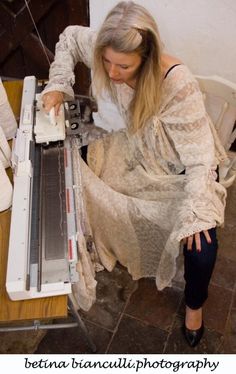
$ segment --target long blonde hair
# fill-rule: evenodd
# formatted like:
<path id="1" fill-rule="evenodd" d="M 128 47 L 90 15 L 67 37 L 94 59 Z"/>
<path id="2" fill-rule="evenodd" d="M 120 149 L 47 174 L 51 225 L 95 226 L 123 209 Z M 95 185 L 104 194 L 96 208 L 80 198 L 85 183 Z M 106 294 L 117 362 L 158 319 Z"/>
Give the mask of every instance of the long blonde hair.
<path id="1" fill-rule="evenodd" d="M 156 112 L 160 101 L 161 89 L 161 53 L 162 45 L 155 20 L 145 8 L 131 1 L 122 1 L 117 4 L 108 14 L 97 36 L 94 52 L 94 82 L 97 94 L 101 94 L 106 89 L 115 100 L 115 94 L 114 87 L 109 78 L 104 68 L 103 59 L 103 52 L 106 47 L 110 47 L 118 52 L 127 53 L 131 53 L 136 52 L 141 56 L 142 60 L 137 78 L 134 96 L 130 106 L 131 120 L 130 131 L 135 132 L 144 126 L 147 122 Z"/>

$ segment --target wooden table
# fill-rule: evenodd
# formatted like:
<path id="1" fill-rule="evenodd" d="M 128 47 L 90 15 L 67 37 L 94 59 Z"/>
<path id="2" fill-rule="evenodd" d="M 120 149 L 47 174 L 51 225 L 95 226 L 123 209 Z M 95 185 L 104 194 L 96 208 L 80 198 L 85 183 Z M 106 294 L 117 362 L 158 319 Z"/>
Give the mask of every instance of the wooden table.
<path id="1" fill-rule="evenodd" d="M 9 209 L 0 213 L 0 323 L 12 322 L 14 321 L 50 319 L 54 318 L 67 316 L 67 295 L 19 301 L 11 301 L 8 296 L 5 285 L 6 279 L 6 274 L 8 250 L 9 234 L 10 228 L 11 210 Z M 7 92 L 10 104 L 17 119 L 20 115 L 21 97 L 22 95 L 23 81 L 10 81 L 3 83 Z M 12 174 L 10 169 L 7 171 L 12 181 Z"/>

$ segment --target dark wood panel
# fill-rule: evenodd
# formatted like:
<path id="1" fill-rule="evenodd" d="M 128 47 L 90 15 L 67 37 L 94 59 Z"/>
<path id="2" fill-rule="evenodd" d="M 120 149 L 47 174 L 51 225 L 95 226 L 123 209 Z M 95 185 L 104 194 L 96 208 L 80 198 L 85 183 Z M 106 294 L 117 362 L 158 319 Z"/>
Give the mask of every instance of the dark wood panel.
<path id="1" fill-rule="evenodd" d="M 7 64 L 3 64 L 2 68 L 0 70 L 0 75 L 3 76 L 15 78 L 15 79 L 23 77 L 22 74 L 22 70 L 24 71 L 25 66 L 25 62 L 23 53 L 21 48 L 19 48 L 8 55 Z"/>
<path id="2" fill-rule="evenodd" d="M 12 11 L 14 14 L 18 14 L 23 7 L 24 7 L 25 3 L 25 1 L 23 0 L 10 0 L 12 1 L 7 0 L 3 0 L 2 3 L 5 3 L 7 5 L 8 9 Z"/>
<path id="3" fill-rule="evenodd" d="M 49 66 L 28 11 L 23 0 L 15 0 L 12 2 L 4 1 L 0 1 L 0 75 L 9 77 L 22 78 L 27 75 L 34 75 L 40 79 L 47 79 L 48 75 Z M 59 34 L 64 30 L 66 26 L 74 24 L 89 25 L 89 0 L 28 0 L 29 7 L 34 18 L 48 56 L 51 62 L 54 56 L 55 45 L 59 38 Z M 87 94 L 90 83 L 90 75 L 88 70 L 79 63 L 75 70 L 76 78 L 76 83 L 74 87 L 76 93 Z"/>
<path id="4" fill-rule="evenodd" d="M 34 27 L 30 16 L 28 12 L 27 7 L 24 7 L 18 14 L 13 16 L 11 22 L 10 26 L 5 28 L 5 33 L 0 38 L 1 51 L 0 54 L 0 63 L 3 62 L 11 51 L 16 49 L 22 42 L 28 34 Z M 30 9 L 36 24 L 41 18 L 46 15 L 48 11 L 57 0 L 41 0 L 40 2 L 35 0 L 30 0 Z M 0 19 L 2 23 L 1 15 L 0 11 Z"/>
<path id="5" fill-rule="evenodd" d="M 44 79 L 45 77 L 45 71 L 48 71 L 49 67 L 48 58 L 50 62 L 52 62 L 54 58 L 54 54 L 45 46 L 47 45 L 44 46 L 48 59 L 42 51 L 42 46 L 39 41 L 35 34 L 31 33 L 22 41 L 21 46 L 23 50 L 25 68 L 27 71 L 31 71 L 31 75 L 36 75 L 38 79 Z M 33 49 L 34 53 L 31 53 Z"/>

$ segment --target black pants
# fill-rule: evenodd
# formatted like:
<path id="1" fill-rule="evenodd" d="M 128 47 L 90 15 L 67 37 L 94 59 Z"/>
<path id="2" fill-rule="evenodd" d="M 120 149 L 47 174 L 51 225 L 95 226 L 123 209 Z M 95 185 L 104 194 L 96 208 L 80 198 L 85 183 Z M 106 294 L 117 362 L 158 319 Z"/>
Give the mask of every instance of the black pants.
<path id="1" fill-rule="evenodd" d="M 216 259 L 218 246 L 216 235 L 216 230 L 217 229 L 213 228 L 209 230 L 208 229 L 212 243 L 208 244 L 203 233 L 200 233 L 201 239 L 201 251 L 197 253 L 196 248 L 195 243 L 194 243 L 191 251 L 186 249 L 188 248 L 185 244 L 184 248 L 184 277 L 186 282 L 185 289 L 185 299 L 186 305 L 192 309 L 197 309 L 201 307 L 206 300 L 208 296 L 208 288 L 211 277 L 214 267 Z"/>

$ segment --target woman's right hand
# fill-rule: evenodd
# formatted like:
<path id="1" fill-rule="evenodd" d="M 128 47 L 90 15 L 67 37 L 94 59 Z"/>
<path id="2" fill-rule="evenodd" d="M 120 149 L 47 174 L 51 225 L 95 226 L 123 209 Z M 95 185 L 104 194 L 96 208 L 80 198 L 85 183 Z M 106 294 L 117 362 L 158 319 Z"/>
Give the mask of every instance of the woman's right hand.
<path id="1" fill-rule="evenodd" d="M 55 109 L 55 115 L 57 116 L 59 112 L 60 106 L 62 104 L 64 97 L 64 96 L 63 92 L 57 91 L 51 91 L 47 93 L 45 93 L 42 97 L 43 107 L 46 113 L 48 113 L 53 106 Z"/>

